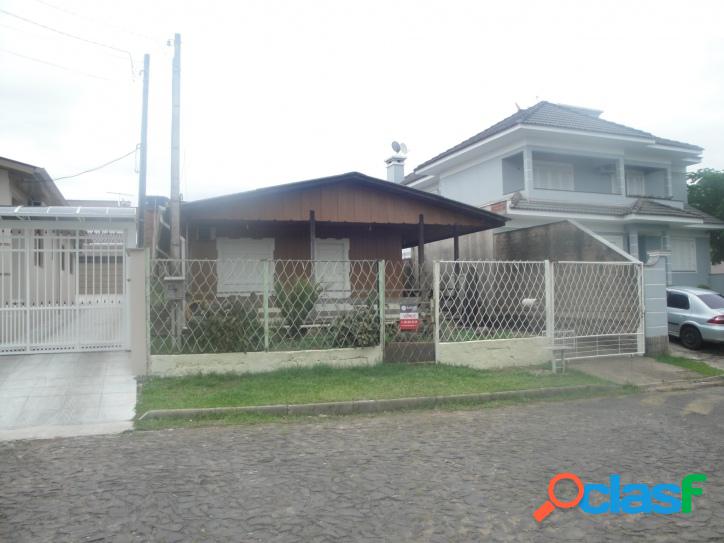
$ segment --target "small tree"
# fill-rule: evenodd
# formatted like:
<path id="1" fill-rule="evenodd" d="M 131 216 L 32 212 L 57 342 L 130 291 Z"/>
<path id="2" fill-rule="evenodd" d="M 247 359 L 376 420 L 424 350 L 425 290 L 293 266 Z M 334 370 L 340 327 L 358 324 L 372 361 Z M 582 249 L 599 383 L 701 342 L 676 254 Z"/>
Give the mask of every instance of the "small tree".
<path id="1" fill-rule="evenodd" d="M 315 306 L 322 292 L 322 286 L 306 278 L 295 278 L 287 281 L 277 282 L 275 288 L 276 302 L 288 331 L 288 335 L 293 338 L 301 337 L 302 326 Z"/>
<path id="2" fill-rule="evenodd" d="M 688 202 L 693 206 L 719 219 L 724 220 L 724 170 L 719 170 L 704 168 L 688 174 Z M 724 261 L 724 234 L 720 231 L 711 232 L 711 263 L 716 264 Z"/>

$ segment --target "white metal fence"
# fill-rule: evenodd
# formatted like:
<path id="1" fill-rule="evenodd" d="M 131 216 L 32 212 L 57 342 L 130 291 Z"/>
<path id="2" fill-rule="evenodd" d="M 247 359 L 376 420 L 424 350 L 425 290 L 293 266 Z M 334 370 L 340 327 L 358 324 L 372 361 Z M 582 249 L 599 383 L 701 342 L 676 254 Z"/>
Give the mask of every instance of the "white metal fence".
<path id="1" fill-rule="evenodd" d="M 124 349 L 126 345 L 127 318 L 125 288 L 126 268 L 125 251 L 128 234 L 125 230 L 107 227 L 50 227 L 16 221 L 0 222 L 0 354 L 31 352 L 51 352 Z"/>
<path id="2" fill-rule="evenodd" d="M 552 345 L 565 347 L 567 358 L 583 358 L 627 354 L 644 354 L 644 321 L 642 267 L 641 263 L 617 262 L 507 262 L 489 261 L 461 262 L 445 261 L 435 265 L 439 288 L 436 295 L 439 301 L 438 341 L 444 343 L 548 336 Z"/>
<path id="3" fill-rule="evenodd" d="M 317 349 L 385 345 L 386 360 L 435 360 L 435 342 L 448 343 L 545 337 L 553 344 L 566 345 L 568 358 L 643 353 L 643 314 L 641 265 L 633 263 L 521 262 L 479 261 L 434 263 L 434 275 L 426 274 L 408 261 L 333 261 L 170 260 L 158 259 L 151 261 L 149 324 L 152 354 L 207 353 Z M 416 317 L 412 327 L 402 326 L 401 315 L 412 310 Z"/>

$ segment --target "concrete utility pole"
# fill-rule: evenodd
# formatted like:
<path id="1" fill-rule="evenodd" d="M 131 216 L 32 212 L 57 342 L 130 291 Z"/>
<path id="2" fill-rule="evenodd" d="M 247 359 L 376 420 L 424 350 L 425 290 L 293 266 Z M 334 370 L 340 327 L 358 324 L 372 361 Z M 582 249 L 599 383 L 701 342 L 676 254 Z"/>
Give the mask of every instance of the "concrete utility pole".
<path id="1" fill-rule="evenodd" d="M 173 75 L 172 88 L 172 121 L 171 150 L 171 183 L 170 202 L 171 224 L 170 257 L 174 259 L 181 259 L 180 225 L 180 82 L 181 60 L 181 41 L 180 34 L 176 33 L 174 39 Z"/>
<path id="2" fill-rule="evenodd" d="M 144 244 L 145 210 L 146 185 L 147 167 L 147 145 L 148 111 L 149 80 L 150 72 L 150 58 L 149 54 L 144 54 L 143 81 L 142 110 L 139 170 L 138 207 L 137 208 L 137 247 L 142 248 Z"/>

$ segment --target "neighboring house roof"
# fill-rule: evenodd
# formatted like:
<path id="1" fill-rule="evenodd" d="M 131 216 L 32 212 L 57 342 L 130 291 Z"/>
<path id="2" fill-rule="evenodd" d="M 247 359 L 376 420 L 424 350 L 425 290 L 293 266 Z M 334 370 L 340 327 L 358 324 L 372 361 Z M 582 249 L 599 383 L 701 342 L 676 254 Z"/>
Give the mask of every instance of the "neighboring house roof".
<path id="1" fill-rule="evenodd" d="M 485 219 L 494 223 L 498 226 L 502 226 L 507 218 L 483 209 L 435 194 L 419 190 L 414 188 L 368 176 L 358 172 L 350 172 L 339 175 L 295 182 L 267 187 L 244 192 L 191 201 L 183 202 L 182 206 L 184 210 L 189 210 L 212 204 L 227 203 L 230 199 L 241 198 L 246 198 L 264 195 L 273 195 L 302 189 L 306 189 L 341 183 L 362 185 L 378 190 L 427 202 L 443 208 L 473 216 L 479 219 Z"/>
<path id="2" fill-rule="evenodd" d="M 53 205 L 65 205 L 66 201 L 60 190 L 44 168 L 14 160 L 4 157 L 0 157 L 0 169 L 16 172 L 30 181 L 38 183 L 41 190 L 48 199 L 47 203 Z"/>
<path id="3" fill-rule="evenodd" d="M 703 221 L 708 224 L 724 224 L 722 220 L 716 218 L 688 205 L 681 209 L 670 206 L 645 198 L 639 198 L 633 204 L 617 206 L 555 202 L 550 201 L 530 200 L 522 198 L 513 198 L 510 205 L 511 209 L 547 212 L 604 215 L 620 217 L 631 215 L 648 215 L 685 218 Z"/>
<path id="4" fill-rule="evenodd" d="M 599 118 L 601 111 L 542 101 L 526 109 L 522 109 L 470 138 L 454 146 L 417 166 L 416 171 L 470 146 L 483 141 L 499 133 L 518 125 L 531 125 L 608 134 L 626 137 L 637 137 L 652 140 L 657 144 L 684 148 L 699 151 L 704 149 L 699 146 L 658 137 L 651 133 Z M 413 179 L 409 179 L 413 174 L 406 176 L 405 182 L 409 183 Z"/>

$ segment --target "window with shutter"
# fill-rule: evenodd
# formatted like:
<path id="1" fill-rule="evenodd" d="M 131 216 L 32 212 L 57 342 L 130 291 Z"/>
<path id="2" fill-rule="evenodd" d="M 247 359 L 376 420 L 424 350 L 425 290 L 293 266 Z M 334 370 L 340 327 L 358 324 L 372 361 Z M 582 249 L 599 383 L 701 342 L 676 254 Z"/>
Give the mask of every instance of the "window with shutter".
<path id="1" fill-rule="evenodd" d="M 218 269 L 217 274 L 217 291 L 219 295 L 262 293 L 264 286 L 264 265 L 263 260 L 272 260 L 274 256 L 274 238 L 264 238 L 260 239 L 244 238 L 235 239 L 225 238 L 217 238 Z M 270 284 L 273 284 L 273 278 L 269 278 Z"/>
<path id="2" fill-rule="evenodd" d="M 559 190 L 574 191 L 574 169 L 572 164 L 560 162 L 534 160 L 533 164 L 534 184 L 535 188 L 554 190 Z"/>
<path id="3" fill-rule="evenodd" d="M 672 237 L 670 241 L 671 245 L 671 267 L 672 271 L 683 272 L 697 272 L 696 253 L 696 244 L 695 239 L 689 238 L 680 238 Z"/>

